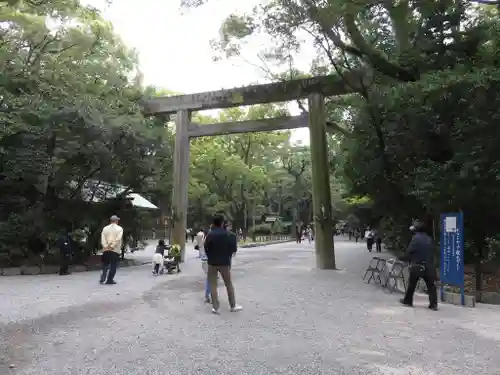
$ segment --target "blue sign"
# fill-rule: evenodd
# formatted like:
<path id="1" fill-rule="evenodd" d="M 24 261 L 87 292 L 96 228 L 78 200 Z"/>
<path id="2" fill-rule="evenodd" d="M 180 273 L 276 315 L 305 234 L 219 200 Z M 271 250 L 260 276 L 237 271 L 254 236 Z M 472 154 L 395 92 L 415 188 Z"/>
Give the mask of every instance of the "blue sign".
<path id="1" fill-rule="evenodd" d="M 441 253 L 441 265 L 440 270 L 441 290 L 442 300 L 444 296 L 444 290 L 443 286 L 446 284 L 461 287 L 462 306 L 465 304 L 464 297 L 464 222 L 462 213 L 448 213 L 441 215 L 441 239 L 440 243 Z"/>

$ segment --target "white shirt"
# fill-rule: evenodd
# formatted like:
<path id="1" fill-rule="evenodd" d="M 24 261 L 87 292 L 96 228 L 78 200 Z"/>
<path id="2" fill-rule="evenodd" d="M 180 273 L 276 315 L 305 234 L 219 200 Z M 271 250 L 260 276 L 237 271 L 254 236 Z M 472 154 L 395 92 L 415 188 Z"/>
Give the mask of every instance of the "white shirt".
<path id="1" fill-rule="evenodd" d="M 201 231 L 197 233 L 195 240 L 195 242 L 199 249 L 200 253 L 200 255 L 204 254 L 205 253 L 204 249 L 204 245 L 205 235 L 203 231 Z M 203 250 L 203 253 L 202 252 Z"/>
<path id="2" fill-rule="evenodd" d="M 111 250 L 117 253 L 121 254 L 121 249 L 123 234 L 123 228 L 116 223 L 112 223 L 103 228 L 101 236 L 101 244 L 104 250 Z"/>
<path id="3" fill-rule="evenodd" d="M 374 236 L 373 232 L 371 230 L 367 230 L 366 232 L 365 230 L 365 239 L 373 238 Z"/>

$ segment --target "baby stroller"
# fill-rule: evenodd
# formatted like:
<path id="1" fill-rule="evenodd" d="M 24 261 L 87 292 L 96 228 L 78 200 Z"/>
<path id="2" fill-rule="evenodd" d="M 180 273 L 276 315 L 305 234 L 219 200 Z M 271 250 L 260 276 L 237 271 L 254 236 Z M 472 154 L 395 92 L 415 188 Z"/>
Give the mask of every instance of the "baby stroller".
<path id="1" fill-rule="evenodd" d="M 166 252 L 164 261 L 165 265 L 165 268 L 169 274 L 175 272 L 173 271 L 177 271 L 177 274 L 181 272 L 180 268 L 181 258 L 181 249 L 179 245 L 173 245 L 168 247 Z"/>
<path id="2" fill-rule="evenodd" d="M 169 256 L 170 254 L 164 256 L 164 268 L 167 272 L 167 273 L 171 274 L 175 271 L 177 271 L 177 273 L 181 273 L 180 266 L 180 261 L 179 261 L 175 258 L 177 257 Z"/>

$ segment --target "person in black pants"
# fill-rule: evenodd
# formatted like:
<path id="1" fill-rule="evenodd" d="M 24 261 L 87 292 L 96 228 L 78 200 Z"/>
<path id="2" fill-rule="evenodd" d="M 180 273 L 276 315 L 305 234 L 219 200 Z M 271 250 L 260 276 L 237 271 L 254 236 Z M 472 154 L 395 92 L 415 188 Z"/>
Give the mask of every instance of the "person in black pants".
<path id="1" fill-rule="evenodd" d="M 437 291 L 435 283 L 436 277 L 436 270 L 434 260 L 433 247 L 432 238 L 427 234 L 423 224 L 419 224 L 412 227 L 414 235 L 408 247 L 406 254 L 400 258 L 400 260 L 409 261 L 409 283 L 404 298 L 400 300 L 400 303 L 407 306 L 413 306 L 413 297 L 418 281 L 422 278 L 425 282 L 427 286 L 429 298 L 429 309 L 433 310 L 437 310 L 438 305 L 437 298 Z"/>
<path id="2" fill-rule="evenodd" d="M 67 230 L 63 230 L 58 239 L 58 245 L 60 252 L 60 270 L 59 275 L 69 275 L 69 267 L 73 250 L 72 249 L 72 240 Z"/>
<path id="3" fill-rule="evenodd" d="M 376 251 L 377 252 L 381 252 L 382 250 L 382 238 L 381 234 L 377 232 L 375 237 Z"/>
<path id="4" fill-rule="evenodd" d="M 102 257 L 102 272 L 100 280 L 101 284 L 106 282 L 106 284 L 115 284 L 114 278 L 117 270 L 117 266 L 119 261 L 120 256 L 117 252 L 110 250 L 103 252 Z"/>
<path id="5" fill-rule="evenodd" d="M 114 278 L 121 253 L 121 247 L 123 236 L 123 228 L 118 225 L 120 218 L 114 214 L 110 219 L 110 224 L 103 228 L 101 235 L 101 244 L 103 249 L 102 260 L 102 273 L 100 279 L 100 283 L 115 284 Z"/>

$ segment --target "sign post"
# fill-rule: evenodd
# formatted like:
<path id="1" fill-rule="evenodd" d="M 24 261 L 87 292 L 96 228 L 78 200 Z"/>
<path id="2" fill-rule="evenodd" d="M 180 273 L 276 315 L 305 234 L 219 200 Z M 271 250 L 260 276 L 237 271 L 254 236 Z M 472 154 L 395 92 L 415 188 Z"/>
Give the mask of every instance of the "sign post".
<path id="1" fill-rule="evenodd" d="M 440 278 L 441 282 L 440 292 L 442 302 L 444 299 L 444 284 L 460 287 L 461 295 L 461 305 L 465 306 L 464 283 L 464 226 L 463 213 L 447 213 L 441 215 L 441 239 L 440 243 L 441 255 Z"/>

